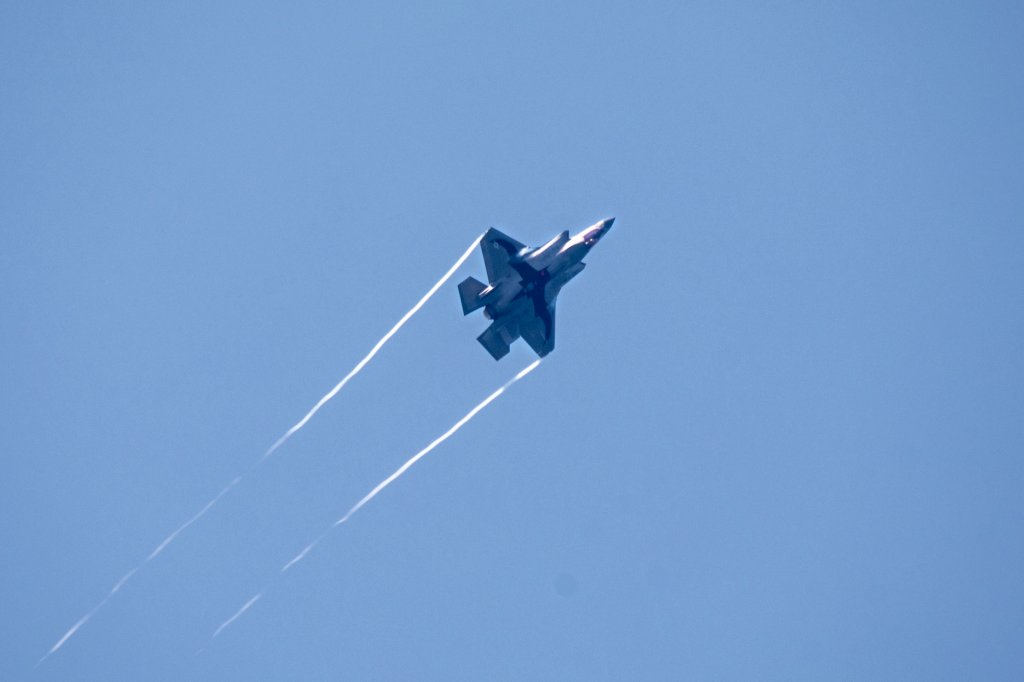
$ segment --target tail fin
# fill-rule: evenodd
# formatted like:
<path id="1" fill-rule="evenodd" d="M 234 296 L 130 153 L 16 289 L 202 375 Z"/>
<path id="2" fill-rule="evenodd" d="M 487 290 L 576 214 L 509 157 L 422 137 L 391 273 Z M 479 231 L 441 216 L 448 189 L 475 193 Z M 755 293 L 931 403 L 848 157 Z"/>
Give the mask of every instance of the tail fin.
<path id="1" fill-rule="evenodd" d="M 472 277 L 469 277 L 458 285 L 464 316 L 483 306 L 484 302 L 480 297 L 480 293 L 484 291 L 487 287 L 486 285 Z"/>
<path id="2" fill-rule="evenodd" d="M 477 339 L 482 346 L 490 353 L 495 360 L 499 360 L 510 352 L 510 344 L 518 338 L 518 334 L 513 333 L 513 330 L 508 323 L 493 322 Z"/>

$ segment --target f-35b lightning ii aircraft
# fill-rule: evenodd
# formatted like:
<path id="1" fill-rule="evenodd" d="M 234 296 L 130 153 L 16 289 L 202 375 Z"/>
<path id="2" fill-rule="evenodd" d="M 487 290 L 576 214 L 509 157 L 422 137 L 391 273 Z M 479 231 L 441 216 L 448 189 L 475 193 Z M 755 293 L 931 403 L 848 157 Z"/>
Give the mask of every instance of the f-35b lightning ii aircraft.
<path id="1" fill-rule="evenodd" d="M 554 348 L 556 298 L 561 288 L 584 269 L 583 259 L 611 227 L 615 218 L 608 218 L 571 237 L 566 230 L 541 247 L 528 247 L 491 227 L 482 238 L 481 246 L 489 284 L 485 285 L 471 276 L 458 285 L 463 311 L 467 314 L 483 307 L 485 317 L 494 321 L 477 339 L 495 359 L 499 360 L 509 352 L 511 343 L 521 336 L 541 358 Z"/>

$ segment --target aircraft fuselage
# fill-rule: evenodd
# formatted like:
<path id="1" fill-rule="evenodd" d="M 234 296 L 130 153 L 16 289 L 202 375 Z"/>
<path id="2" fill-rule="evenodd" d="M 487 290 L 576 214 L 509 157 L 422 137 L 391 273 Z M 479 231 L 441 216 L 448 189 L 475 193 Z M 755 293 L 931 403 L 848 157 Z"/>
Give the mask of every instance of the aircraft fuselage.
<path id="1" fill-rule="evenodd" d="M 478 340 L 497 359 L 503 357 L 512 341 L 522 335 L 540 356 L 546 355 L 554 347 L 554 311 L 556 298 L 561 288 L 585 268 L 583 259 L 611 226 L 615 219 L 607 219 L 585 229 L 573 237 L 566 230 L 540 247 L 528 247 L 492 228 L 482 238 L 481 245 L 490 284 L 485 285 L 470 277 L 459 285 L 464 315 L 483 306 L 485 317 L 495 320 Z"/>

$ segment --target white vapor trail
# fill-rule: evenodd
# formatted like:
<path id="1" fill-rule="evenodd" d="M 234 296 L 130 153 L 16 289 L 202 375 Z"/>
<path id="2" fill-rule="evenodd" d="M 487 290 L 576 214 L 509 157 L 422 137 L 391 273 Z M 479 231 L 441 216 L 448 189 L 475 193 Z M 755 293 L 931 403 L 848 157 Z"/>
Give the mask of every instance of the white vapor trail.
<path id="1" fill-rule="evenodd" d="M 281 572 L 284 572 L 303 559 L 308 555 L 323 538 L 326 532 L 308 545 L 297 555 L 282 567 Z M 333 524 L 330 528 L 334 528 Z"/>
<path id="2" fill-rule="evenodd" d="M 40 662 L 60 648 L 70 637 L 74 635 L 77 630 L 84 625 L 101 606 L 105 604 L 107 600 L 105 599 L 91 611 L 81 618 L 56 642 L 42 659 L 40 659 Z"/>
<path id="3" fill-rule="evenodd" d="M 240 608 L 234 615 L 219 626 L 212 636 L 211 639 L 216 637 L 227 627 L 241 616 L 263 596 L 262 592 L 255 595 Z"/>
<path id="4" fill-rule="evenodd" d="M 340 391 L 355 375 L 359 373 L 400 328 L 448 281 L 470 256 L 482 238 L 478 236 L 457 261 L 443 276 L 394 326 L 348 374 L 329 392 L 317 402 L 312 409 L 269 448 L 250 470 L 255 469 L 309 421 L 317 411 Z M 239 475 L 224 488 L 197 513 L 175 530 L 153 549 L 149 555 L 121 578 L 101 601 L 75 623 L 51 648 L 38 662 L 37 666 L 58 650 L 98 611 L 141 569 L 160 554 L 184 531 L 200 519 L 227 493 L 243 479 Z M 259 594 L 251 600 L 231 619 L 221 627 L 221 629 L 238 617 L 254 603 L 262 595 Z"/>
<path id="5" fill-rule="evenodd" d="M 38 662 L 41 663 L 58 650 L 97 612 L 109 602 L 137 572 L 157 556 L 184 530 L 198 520 L 210 510 L 224 495 L 241 481 L 241 477 L 236 477 L 212 499 L 197 513 L 167 537 L 140 563 L 125 574 L 111 589 L 105 597 L 75 623 L 51 648 Z"/>
<path id="6" fill-rule="evenodd" d="M 420 459 L 453 435 L 477 414 L 515 383 L 530 373 L 540 364 L 541 360 L 537 359 L 477 405 L 445 432 L 408 460 L 394 472 L 376 486 L 317 538 L 303 549 L 300 553 L 284 565 L 280 572 L 285 572 L 308 555 L 317 544 L 334 528 L 346 522 L 358 511 L 385 488 L 402 475 Z"/>
<path id="7" fill-rule="evenodd" d="M 471 255 L 482 239 L 482 235 L 475 239 L 465 252 L 442 277 L 377 343 L 363 359 L 335 386 L 316 403 L 306 415 L 284 433 L 266 452 L 260 461 L 270 456 L 294 434 L 298 431 L 357 374 L 362 370 L 387 342 L 440 288 L 461 266 Z"/>
<path id="8" fill-rule="evenodd" d="M 419 460 L 453 435 L 482 410 L 513 385 L 531 372 L 540 364 L 541 360 L 537 359 L 478 404 L 444 433 L 408 460 L 393 473 L 382 481 L 360 500 L 347 512 L 310 543 L 297 555 L 286 563 L 280 570 L 279 575 L 287 571 L 303 559 L 335 528 L 346 522 L 359 510 L 391 483 L 402 475 Z M 266 592 L 266 587 L 248 602 L 230 618 L 217 628 L 211 638 L 215 638 L 228 626 L 236 620 L 247 610 Z"/>
<path id="9" fill-rule="evenodd" d="M 448 430 L 411 458 L 366 495 L 331 527 L 335 527 L 344 523 L 381 491 L 400 476 L 421 458 L 427 454 L 450 437 L 475 416 L 479 412 L 503 393 L 512 385 L 530 373 L 540 364 L 541 360 L 537 359 L 489 396 L 475 407 Z"/>
<path id="10" fill-rule="evenodd" d="M 203 516 L 229 491 L 241 481 L 241 476 L 237 477 L 223 489 L 196 514 L 168 536 L 153 550 L 142 565 L 151 560 L 161 553 L 178 535 Z M 123 582 L 115 586 L 115 592 L 123 583 Z"/>

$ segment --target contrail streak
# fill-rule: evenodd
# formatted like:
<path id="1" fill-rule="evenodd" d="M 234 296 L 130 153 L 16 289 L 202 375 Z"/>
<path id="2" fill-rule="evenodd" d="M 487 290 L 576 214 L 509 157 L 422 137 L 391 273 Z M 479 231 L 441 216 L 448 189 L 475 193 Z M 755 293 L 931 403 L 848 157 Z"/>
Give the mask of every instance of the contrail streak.
<path id="1" fill-rule="evenodd" d="M 336 521 L 280 569 L 279 575 L 285 572 L 302 560 L 335 528 L 344 523 L 386 487 L 403 474 L 415 463 L 454 434 L 482 410 L 515 383 L 530 373 L 540 364 L 541 360 L 537 359 L 477 405 L 445 432 L 408 460 L 393 473 L 376 486 L 353 506 L 347 513 Z M 217 628 L 211 638 L 217 637 L 225 628 L 236 620 L 247 610 L 266 592 L 266 587 L 248 602 L 230 618 Z"/>
<path id="2" fill-rule="evenodd" d="M 111 595 L 116 594 L 127 581 L 137 572 L 138 568 L 133 568 L 127 573 L 115 584 L 110 593 Z"/>
<path id="3" fill-rule="evenodd" d="M 370 351 L 342 380 L 320 399 L 306 415 L 290 428 L 267 450 L 260 461 L 270 456 L 294 434 L 298 431 L 357 374 L 362 370 L 387 342 L 440 288 L 459 268 L 469 257 L 482 239 L 482 235 L 477 237 L 465 252 L 443 276 L 377 343 Z"/>
<path id="4" fill-rule="evenodd" d="M 111 598 L 121 590 L 136 573 L 157 556 L 183 531 L 202 517 L 228 492 L 243 479 L 239 475 L 226 486 L 197 513 L 163 540 L 146 558 L 117 581 L 105 597 L 75 623 L 51 648 L 38 662 L 41 663 L 58 650 L 97 612 L 109 602 Z"/>
<path id="5" fill-rule="evenodd" d="M 297 555 L 283 566 L 280 572 L 285 572 L 295 564 L 302 560 L 321 541 L 326 533 L 325 533 L 312 542 Z M 330 528 L 334 528 L 333 524 Z"/>
<path id="6" fill-rule="evenodd" d="M 263 596 L 262 592 L 255 595 L 240 608 L 234 615 L 219 626 L 212 636 L 211 639 L 216 637 L 227 627 L 241 616 Z"/>
<path id="7" fill-rule="evenodd" d="M 540 364 L 541 360 L 537 359 L 505 384 L 494 392 L 457 422 L 451 428 L 420 451 L 379 484 L 358 502 L 343 516 L 332 527 L 340 525 L 345 522 L 386 487 L 400 476 L 421 458 L 427 454 L 450 437 L 475 416 L 479 412 L 503 393 L 513 384 L 523 378 L 532 371 Z"/>
<path id="8" fill-rule="evenodd" d="M 202 517 L 229 491 L 241 481 L 241 476 L 237 477 L 223 489 L 196 514 L 173 532 L 154 549 L 140 567 L 157 556 L 183 531 Z M 115 592 L 123 583 L 123 581 L 115 587 Z"/>
<path id="9" fill-rule="evenodd" d="M 86 623 L 92 616 L 106 601 L 106 599 L 91 611 L 77 621 L 51 648 L 44 657 L 40 659 L 40 663 L 47 657 L 57 651 L 70 637 L 74 635 L 76 631 Z"/>
<path id="10" fill-rule="evenodd" d="M 477 237 L 466 251 L 432 288 L 394 326 L 349 373 L 298 422 L 273 444 L 252 468 L 257 467 L 289 438 L 306 424 L 318 410 L 339 392 L 351 378 L 361 371 L 383 346 L 452 276 L 470 256 L 482 239 L 482 235 Z M 141 569 L 161 553 L 185 530 L 201 518 L 228 492 L 242 480 L 242 476 L 238 476 L 215 496 L 197 513 L 169 535 L 141 562 L 124 575 L 101 601 L 75 623 L 51 648 L 38 662 L 37 666 L 58 650 Z M 222 629 L 249 608 L 262 594 L 258 594 L 231 619 L 220 628 Z M 312 544 L 306 551 L 312 550 Z"/>
<path id="11" fill-rule="evenodd" d="M 445 432 L 408 460 L 392 474 L 382 481 L 361 499 L 344 515 L 335 522 L 323 533 L 307 546 L 296 556 L 284 565 L 280 572 L 286 571 L 307 556 L 316 545 L 334 528 L 346 522 L 358 511 L 385 488 L 402 475 L 420 459 L 453 435 L 477 414 L 515 383 L 530 373 L 540 364 L 541 360 L 537 359 L 477 405 Z"/>

